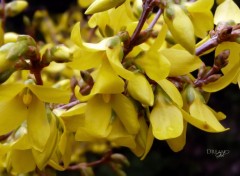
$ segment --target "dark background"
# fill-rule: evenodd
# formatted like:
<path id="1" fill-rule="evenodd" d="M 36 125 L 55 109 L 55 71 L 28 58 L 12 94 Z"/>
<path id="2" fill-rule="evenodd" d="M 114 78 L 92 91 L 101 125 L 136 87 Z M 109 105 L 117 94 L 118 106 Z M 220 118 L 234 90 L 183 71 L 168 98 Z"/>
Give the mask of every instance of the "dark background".
<path id="1" fill-rule="evenodd" d="M 221 123 L 226 127 L 230 128 L 230 130 L 222 133 L 215 133 L 217 134 L 203 132 L 192 126 L 188 125 L 186 146 L 181 152 L 175 153 L 169 149 L 166 143 L 167 142 L 155 140 L 153 147 L 147 157 L 142 161 L 134 155 L 127 149 L 122 149 L 117 151 L 126 155 L 131 163 L 131 166 L 124 169 L 128 176 L 150 176 L 171 175 L 182 176 L 193 175 L 206 176 L 210 175 L 227 176 L 236 176 L 240 175 L 240 100 L 239 87 L 236 85 L 230 85 L 229 87 L 219 92 L 212 94 L 209 102 L 209 106 L 216 110 L 221 111 L 227 115 L 227 118 Z M 76 0 L 29 0 L 30 5 L 24 14 L 30 17 L 32 16 L 34 11 L 38 9 L 48 9 L 49 13 L 55 14 L 64 12 L 68 7 L 76 2 Z M 24 33 L 24 27 L 22 21 L 22 14 L 12 18 L 8 18 L 7 23 L 7 30 L 12 31 L 16 31 L 20 33 Z M 94 168 L 96 176 L 116 175 L 106 166 L 101 166 L 103 165 Z M 229 150 L 230 153 L 221 158 L 217 158 L 213 155 L 207 154 L 207 149 L 222 150 Z M 76 176 L 80 174 L 77 172 L 59 172 L 58 176 Z M 99 156 L 89 154 L 89 160 L 97 159 Z M 240 1 L 236 1 L 240 6 Z"/>

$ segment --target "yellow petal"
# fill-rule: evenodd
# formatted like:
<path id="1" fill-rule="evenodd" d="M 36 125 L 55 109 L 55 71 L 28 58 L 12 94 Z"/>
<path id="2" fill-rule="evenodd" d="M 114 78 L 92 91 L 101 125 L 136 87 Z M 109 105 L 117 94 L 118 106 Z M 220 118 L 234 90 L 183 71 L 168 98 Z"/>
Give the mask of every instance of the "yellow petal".
<path id="1" fill-rule="evenodd" d="M 92 89 L 91 94 L 95 94 L 99 93 L 106 94 L 114 94 L 123 92 L 124 88 L 124 82 L 114 71 L 111 67 L 108 61 L 108 60 L 105 59 L 102 64 L 100 69 L 97 75 L 96 80 Z"/>
<path id="2" fill-rule="evenodd" d="M 152 131 L 152 127 L 150 123 L 147 135 L 146 143 L 146 147 L 143 155 L 141 158 L 142 161 L 145 157 L 146 157 L 150 150 L 152 146 L 154 139 L 153 132 Z"/>
<path id="3" fill-rule="evenodd" d="M 106 51 L 109 62 L 111 65 L 113 69 L 117 74 L 125 79 L 132 79 L 133 75 L 134 74 L 130 71 L 124 68 L 121 62 L 123 55 L 122 47 L 120 41 L 119 37 L 111 37 L 109 41 L 107 50 Z"/>
<path id="4" fill-rule="evenodd" d="M 36 85 L 28 85 L 28 86 L 33 93 L 42 101 L 44 102 L 59 103 L 68 103 L 70 99 L 71 93 L 69 91 L 53 88 L 44 86 Z"/>
<path id="5" fill-rule="evenodd" d="M 136 146 L 135 148 L 131 148 L 131 150 L 135 155 L 139 157 L 142 156 L 143 156 L 144 152 L 145 152 L 147 139 L 148 131 L 148 126 L 144 117 L 142 116 L 139 118 L 140 128 L 139 132 L 135 138 L 136 142 Z"/>
<path id="6" fill-rule="evenodd" d="M 161 80 L 157 82 L 161 87 L 164 90 L 174 103 L 175 103 L 181 108 L 183 106 L 183 102 L 182 97 L 179 91 L 175 86 L 175 85 L 166 79 L 162 79 L 164 80 Z"/>
<path id="7" fill-rule="evenodd" d="M 196 53 L 195 52 L 195 43 L 194 28 L 192 23 L 189 17 L 188 16 L 181 7 L 180 5 L 172 4 L 164 11 L 164 20 L 168 26 L 169 29 L 175 40 L 180 44 L 188 51 L 192 54 Z"/>
<path id="8" fill-rule="evenodd" d="M 111 102 L 112 107 L 116 114 L 118 118 L 119 118 L 129 134 L 137 134 L 139 130 L 140 126 L 138 119 L 138 115 L 136 110 L 133 104 L 128 98 L 121 94 L 117 94 L 113 96 Z"/>
<path id="9" fill-rule="evenodd" d="M 165 99 L 164 95 L 160 92 L 157 96 L 157 103 L 154 107 L 150 115 L 150 121 L 152 126 L 153 132 L 154 137 L 160 140 L 170 139 L 171 138 L 175 138 L 181 135 L 183 130 L 183 119 L 181 111 L 174 105 L 169 102 L 166 102 Z"/>
<path id="10" fill-rule="evenodd" d="M 128 133 L 121 122 L 119 118 L 115 118 L 112 125 L 112 130 L 107 139 L 112 142 L 118 146 L 124 146 L 130 148 L 135 148 L 136 146 L 134 136 L 129 134 Z"/>
<path id="11" fill-rule="evenodd" d="M 24 150 L 31 149 L 32 147 L 29 141 L 28 135 L 26 134 L 25 134 L 19 138 L 11 147 L 11 149 Z"/>
<path id="12" fill-rule="evenodd" d="M 15 97 L 18 94 L 23 90 L 25 86 L 24 84 L 14 83 L 9 83 L 11 84 L 6 84 L 0 85 L 0 101 L 8 101 Z"/>
<path id="13" fill-rule="evenodd" d="M 30 172 L 35 170 L 36 165 L 35 163 L 30 149 L 28 150 L 12 150 L 11 153 L 10 158 L 12 167 L 12 171 L 18 173 L 25 173 Z"/>
<path id="14" fill-rule="evenodd" d="M 194 28 L 194 32 L 197 37 L 202 38 L 206 37 L 207 36 L 209 31 L 213 29 L 214 26 L 213 21 L 213 15 L 210 10 L 209 12 L 201 13 L 191 13 L 191 17 Z"/>
<path id="15" fill-rule="evenodd" d="M 38 150 L 39 151 L 43 151 L 46 146 L 47 141 L 50 135 L 50 129 L 48 121 L 47 113 L 48 109 L 45 108 L 45 104 L 37 99 L 34 95 L 33 98 L 33 99 L 29 107 L 29 113 L 27 119 L 27 127 L 29 138 L 30 141 L 34 149 Z"/>
<path id="16" fill-rule="evenodd" d="M 183 125 L 184 123 L 184 126 L 182 134 L 178 137 L 172 139 L 168 139 L 167 142 L 167 143 L 171 149 L 175 152 L 177 152 L 181 151 L 184 147 L 186 143 L 186 135 L 187 127 L 187 123 L 184 119 Z"/>
<path id="17" fill-rule="evenodd" d="M 171 69 L 169 75 L 172 76 L 178 76 L 187 74 L 197 69 L 201 66 L 202 62 L 199 58 L 191 54 L 185 50 L 178 48 L 177 47 L 179 46 L 176 46 L 176 48 L 165 49 L 161 50 L 161 53 L 168 59 L 171 64 Z"/>
<path id="18" fill-rule="evenodd" d="M 226 0 L 218 6 L 215 13 L 214 18 L 214 24 L 216 25 L 221 22 L 234 21 L 236 22 L 234 23 L 239 23 L 240 21 L 240 11 L 239 7 L 235 4 L 233 0 Z"/>
<path id="19" fill-rule="evenodd" d="M 48 112 L 49 125 L 50 131 L 50 135 L 47 141 L 46 146 L 43 151 L 35 150 L 33 147 L 32 152 L 33 156 L 36 164 L 39 169 L 42 170 L 44 169 L 53 155 L 55 154 L 59 139 L 60 139 L 60 135 L 63 133 L 59 130 L 63 130 L 60 128 L 64 128 L 61 125 L 61 123 L 57 118 L 52 112 Z"/>
<path id="20" fill-rule="evenodd" d="M 12 100 L 4 102 L 0 102 L 0 124 L 1 128 L 0 129 L 0 135 L 6 134 L 19 127 L 23 121 L 27 118 L 28 112 L 28 110 L 26 106 L 22 103 L 22 99 L 18 98 L 20 97 L 16 97 L 12 99 Z"/>
<path id="21" fill-rule="evenodd" d="M 214 3 L 214 0 L 198 0 L 192 3 L 189 3 L 188 7 L 187 5 L 187 10 L 190 12 L 202 12 L 208 10 L 210 10 L 212 7 Z"/>
<path id="22" fill-rule="evenodd" d="M 110 132 L 112 127 L 111 126 L 111 121 L 112 113 L 111 106 L 109 103 L 105 103 L 102 98 L 101 95 L 97 95 L 88 101 L 85 114 L 85 124 L 84 128 L 85 128 L 90 131 L 90 133 L 95 135 L 97 137 L 106 137 Z"/>
<path id="23" fill-rule="evenodd" d="M 127 88 L 128 91 L 132 97 L 140 102 L 145 105 L 152 106 L 154 101 L 154 97 L 152 88 L 147 79 L 142 74 L 138 73 L 136 73 L 133 78 L 128 81 Z"/>
<path id="24" fill-rule="evenodd" d="M 140 66 L 152 80 L 156 81 L 156 82 L 166 78 L 168 76 L 170 69 L 170 63 L 164 55 L 158 53 L 158 52 L 149 51 L 145 53 L 143 57 L 136 59 L 136 64 Z"/>
<path id="25" fill-rule="evenodd" d="M 196 126 L 202 130 L 210 132 L 221 132 L 226 130 L 219 122 L 212 112 L 207 106 L 208 105 L 203 104 L 200 100 L 196 99 L 190 106 L 189 111 L 192 117 L 192 119 L 186 119 L 188 122 L 195 126 Z M 201 122 L 201 126 L 199 126 L 199 121 Z M 194 120 L 197 119 L 196 121 Z"/>
<path id="26" fill-rule="evenodd" d="M 163 44 L 164 43 L 167 32 L 167 25 L 164 23 L 158 35 L 150 49 L 153 51 L 158 51 L 161 47 Z"/>
<path id="27" fill-rule="evenodd" d="M 106 55 L 105 52 L 101 51 L 90 51 L 82 49 L 78 49 L 80 50 L 76 50 L 73 55 L 73 61 L 66 64 L 72 68 L 81 70 L 85 70 L 93 68 L 96 68 L 101 64 L 102 60 L 105 56 Z"/>

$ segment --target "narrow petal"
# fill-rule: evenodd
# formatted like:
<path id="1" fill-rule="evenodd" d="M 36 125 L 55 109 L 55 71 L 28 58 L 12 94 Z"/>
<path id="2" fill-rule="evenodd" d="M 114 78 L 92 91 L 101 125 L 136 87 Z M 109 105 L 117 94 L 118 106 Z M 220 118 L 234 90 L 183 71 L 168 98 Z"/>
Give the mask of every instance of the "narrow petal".
<path id="1" fill-rule="evenodd" d="M 85 128 L 90 131 L 90 133 L 95 135 L 97 137 L 105 137 L 110 133 L 111 129 L 111 121 L 112 113 L 111 106 L 109 103 L 105 103 L 102 98 L 101 95 L 97 95 L 88 101 L 85 114 L 85 124 L 84 128 Z"/>
<path id="2" fill-rule="evenodd" d="M 221 132 L 227 130 L 222 126 L 214 115 L 211 111 L 207 106 L 208 105 L 203 104 L 200 100 L 196 99 L 190 106 L 189 111 L 192 117 L 191 119 L 186 119 L 187 121 L 195 126 L 196 126 L 202 130 L 210 132 Z M 188 116 L 184 117 L 190 118 L 189 116 L 187 117 Z"/>
<path id="3" fill-rule="evenodd" d="M 132 78 L 133 74 L 132 72 L 124 68 L 121 62 L 123 55 L 122 47 L 120 41 L 121 40 L 117 37 L 112 37 L 110 41 L 109 39 L 109 45 L 106 51 L 108 59 L 114 71 L 120 76 L 127 80 Z M 110 43 L 112 42 L 113 44 Z M 112 45 L 114 46 L 111 46 Z"/>
<path id="4" fill-rule="evenodd" d="M 167 94 L 171 99 L 174 102 L 181 108 L 183 106 L 183 102 L 182 97 L 179 91 L 174 84 L 167 80 L 168 79 L 165 79 L 161 80 L 157 82 Z"/>
<path id="5" fill-rule="evenodd" d="M 27 127 L 28 131 L 29 139 L 32 144 L 33 148 L 39 151 L 43 151 L 46 146 L 47 141 L 50 135 L 50 127 L 48 122 L 47 111 L 45 107 L 45 104 L 37 99 L 34 95 L 33 98 L 33 99 L 29 107 L 29 113 L 27 119 Z"/>
<path id="6" fill-rule="evenodd" d="M 128 98 L 121 94 L 117 94 L 115 95 L 114 95 L 111 101 L 111 103 L 112 107 L 116 114 L 118 118 L 120 118 L 121 121 L 129 134 L 137 134 L 139 130 L 140 126 L 138 119 L 137 111 L 136 110 L 133 104 Z"/>
<path id="7" fill-rule="evenodd" d="M 154 137 L 152 132 L 152 130 L 153 132 L 152 127 L 150 123 L 147 135 L 146 143 L 146 147 L 143 155 L 141 158 L 142 161 L 145 157 L 146 157 L 150 150 L 152 146 L 154 139 Z"/>
<path id="8" fill-rule="evenodd" d="M 24 84 L 14 83 L 9 83 L 11 84 L 6 84 L 0 85 L 0 101 L 8 101 L 12 99 L 23 90 L 25 86 Z"/>
<path id="9" fill-rule="evenodd" d="M 162 27 L 160 32 L 159 32 L 158 36 L 155 40 L 152 46 L 151 45 L 151 50 L 154 51 L 158 51 L 161 47 L 163 44 L 164 43 L 167 32 L 167 25 L 164 23 Z"/>
<path id="10" fill-rule="evenodd" d="M 36 85 L 28 85 L 29 89 L 42 101 L 44 102 L 59 103 L 68 103 L 70 98 L 71 93 L 69 91 L 53 88 L 44 86 Z"/>
<path id="11" fill-rule="evenodd" d="M 17 96 L 16 97 L 9 101 L 4 102 L 0 102 L 0 124 L 0 135 L 6 134 L 19 127 L 24 120 L 26 120 L 28 114 L 28 110 L 26 106 L 23 104 L 22 99 Z"/>
<path id="12" fill-rule="evenodd" d="M 187 127 L 187 123 L 184 119 L 183 125 L 184 123 L 184 126 L 182 134 L 178 137 L 172 139 L 168 139 L 167 142 L 167 143 L 171 149 L 175 152 L 177 152 L 181 151 L 184 147 L 186 143 L 186 135 Z"/>

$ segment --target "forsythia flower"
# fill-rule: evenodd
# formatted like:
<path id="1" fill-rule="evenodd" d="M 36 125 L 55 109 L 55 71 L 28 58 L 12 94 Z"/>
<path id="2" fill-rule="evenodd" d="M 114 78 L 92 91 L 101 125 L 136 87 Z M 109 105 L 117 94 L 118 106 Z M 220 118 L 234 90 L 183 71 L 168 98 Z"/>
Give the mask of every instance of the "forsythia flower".
<path id="1" fill-rule="evenodd" d="M 26 120 L 29 139 L 34 149 L 41 151 L 43 150 L 49 137 L 50 133 L 50 128 L 48 122 L 46 110 L 46 106 L 45 102 L 58 103 L 63 103 L 68 101 L 69 97 L 69 93 L 64 91 L 53 88 L 42 86 L 35 85 L 30 82 L 32 81 L 27 81 L 24 83 L 19 83 L 5 84 L 0 86 L 0 98 L 1 96 L 0 104 L 2 108 L 0 110 L 1 115 L 0 122 L 1 127 L 0 131 L 0 135 L 6 134 L 17 128 Z"/>

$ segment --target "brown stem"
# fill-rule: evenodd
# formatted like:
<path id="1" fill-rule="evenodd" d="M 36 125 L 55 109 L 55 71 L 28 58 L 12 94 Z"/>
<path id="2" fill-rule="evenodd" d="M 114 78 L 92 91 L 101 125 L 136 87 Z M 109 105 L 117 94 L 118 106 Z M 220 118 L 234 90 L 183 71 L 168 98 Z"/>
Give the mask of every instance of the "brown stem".
<path id="1" fill-rule="evenodd" d="M 75 101 L 69 103 L 61 106 L 57 108 L 60 109 L 66 109 L 67 110 L 80 103 L 80 101 L 79 100 L 75 100 Z"/>
<path id="2" fill-rule="evenodd" d="M 100 160 L 94 161 L 90 163 L 81 163 L 74 165 L 68 167 L 67 170 L 77 170 L 87 167 L 92 167 L 108 162 L 110 160 L 112 153 L 112 151 L 110 151 L 106 153 Z"/>
<path id="3" fill-rule="evenodd" d="M 157 22 L 162 13 L 162 9 L 159 9 L 153 20 L 149 26 L 148 29 L 150 30 L 154 29 L 153 28 Z"/>
<path id="4" fill-rule="evenodd" d="M 199 56 L 205 52 L 206 51 L 217 46 L 219 44 L 217 35 L 216 37 L 210 38 L 208 41 L 201 45 L 197 48 L 196 49 L 195 55 L 198 56 Z"/>
<path id="5" fill-rule="evenodd" d="M 148 17 L 148 16 L 152 10 L 156 5 L 160 3 L 159 1 L 155 0 L 145 0 L 143 3 L 143 11 L 140 18 L 137 26 L 131 37 L 131 38 L 128 44 L 127 45 L 126 47 L 125 45 L 124 56 L 125 56 L 132 50 L 135 45 L 135 41 L 136 42 L 141 31 L 144 24 Z"/>
<path id="6" fill-rule="evenodd" d="M 38 70 L 34 70 L 33 73 L 35 77 L 36 80 L 36 84 L 39 85 L 43 85 L 43 81 L 41 75 L 41 70 L 43 69 L 36 69 Z"/>

